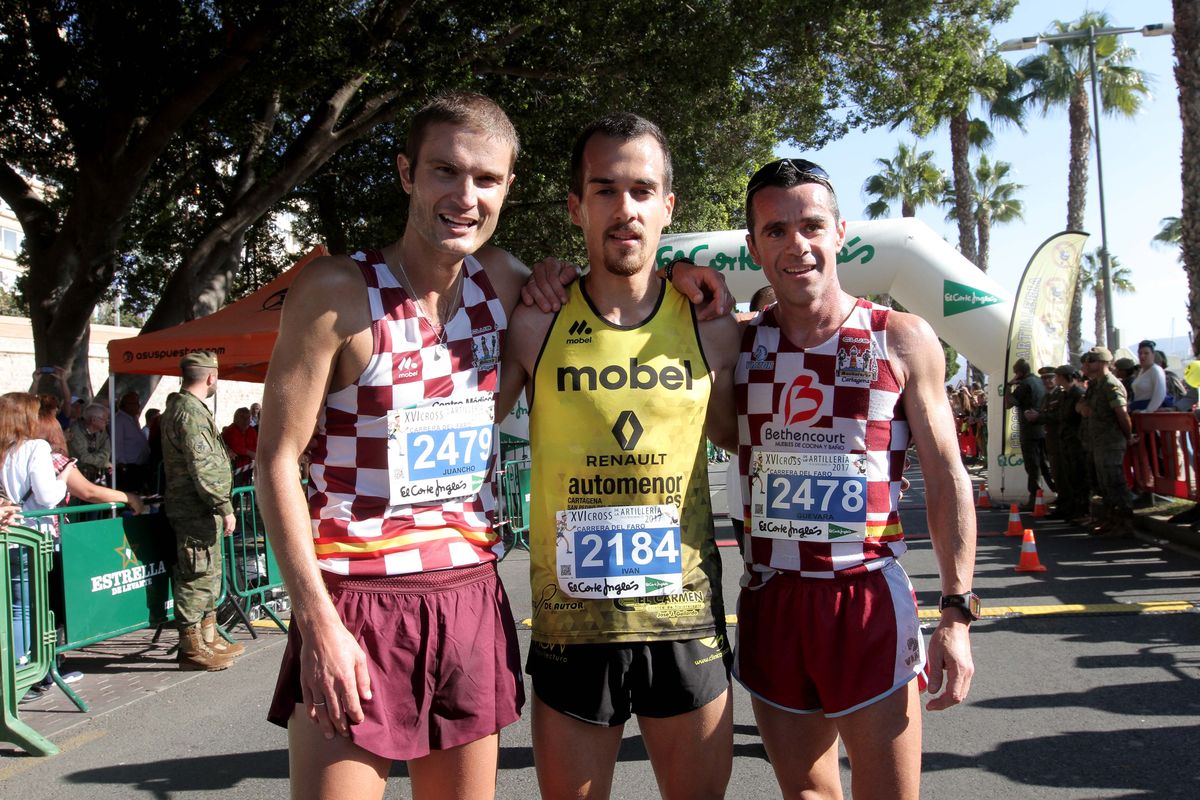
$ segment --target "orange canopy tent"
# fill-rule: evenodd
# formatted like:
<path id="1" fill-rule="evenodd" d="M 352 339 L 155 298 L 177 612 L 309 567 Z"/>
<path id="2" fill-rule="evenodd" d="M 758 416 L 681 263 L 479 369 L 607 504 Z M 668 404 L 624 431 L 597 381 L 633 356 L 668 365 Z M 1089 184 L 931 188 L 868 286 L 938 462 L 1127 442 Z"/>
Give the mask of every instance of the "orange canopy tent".
<path id="1" fill-rule="evenodd" d="M 324 246 L 317 246 L 274 280 L 243 299 L 222 308 L 211 315 L 164 329 L 129 338 L 112 340 L 108 344 L 110 372 L 125 374 L 180 375 L 179 361 L 186 353 L 197 350 L 208 350 L 218 354 L 221 379 L 238 381 L 263 382 L 279 329 L 282 305 L 287 292 L 302 267 L 313 259 L 328 254 Z"/>

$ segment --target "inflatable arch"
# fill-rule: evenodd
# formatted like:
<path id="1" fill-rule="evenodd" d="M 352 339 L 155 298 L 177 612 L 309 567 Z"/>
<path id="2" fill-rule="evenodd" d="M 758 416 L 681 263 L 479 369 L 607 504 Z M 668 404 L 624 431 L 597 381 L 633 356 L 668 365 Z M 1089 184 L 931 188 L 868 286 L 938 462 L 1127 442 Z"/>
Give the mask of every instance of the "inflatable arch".
<path id="1" fill-rule="evenodd" d="M 999 391 L 1004 385 L 1005 356 L 1014 301 L 1008 292 L 919 220 L 909 219 L 848 222 L 846 243 L 838 257 L 838 273 L 842 288 L 854 295 L 888 293 L 910 311 L 926 319 L 939 336 L 988 374 L 991 392 L 988 415 L 988 484 L 991 497 L 1011 500 L 1023 499 L 1026 478 L 1018 456 L 1013 464 L 1000 456 L 1004 410 Z M 768 283 L 760 268 L 752 262 L 743 230 L 667 235 L 661 239 L 657 262 L 664 264 L 680 254 L 722 272 L 737 301 L 747 302 L 755 291 Z"/>

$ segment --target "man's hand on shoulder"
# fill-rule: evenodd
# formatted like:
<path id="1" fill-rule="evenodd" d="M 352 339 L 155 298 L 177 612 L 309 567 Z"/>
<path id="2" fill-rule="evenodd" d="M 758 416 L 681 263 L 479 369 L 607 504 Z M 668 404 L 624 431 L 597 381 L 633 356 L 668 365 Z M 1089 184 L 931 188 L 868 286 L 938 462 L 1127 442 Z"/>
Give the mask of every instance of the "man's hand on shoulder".
<path id="1" fill-rule="evenodd" d="M 578 279 L 582 274 L 582 268 L 576 264 L 552 257 L 547 257 L 533 265 L 530 277 L 522 289 L 521 294 L 522 303 L 527 306 L 535 306 L 543 312 L 548 313 L 558 311 L 568 300 L 567 286 Z"/>
<path id="2" fill-rule="evenodd" d="M 686 296 L 697 308 L 697 318 L 702 321 L 720 318 L 730 313 L 736 304 L 723 276 L 711 267 L 699 266 L 689 261 L 680 260 L 673 262 L 670 279 L 675 289 Z M 660 277 L 666 278 L 666 267 L 658 270 Z"/>

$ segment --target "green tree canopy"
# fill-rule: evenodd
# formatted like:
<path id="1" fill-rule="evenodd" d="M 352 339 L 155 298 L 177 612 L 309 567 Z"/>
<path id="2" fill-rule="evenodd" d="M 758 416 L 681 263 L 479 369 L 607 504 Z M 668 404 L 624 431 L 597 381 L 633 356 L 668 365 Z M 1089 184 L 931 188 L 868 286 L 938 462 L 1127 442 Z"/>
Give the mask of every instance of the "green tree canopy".
<path id="1" fill-rule="evenodd" d="M 88 316 L 119 280 L 129 303 L 149 312 L 149 331 L 208 313 L 289 261 L 272 222 L 292 219 L 299 239 L 354 245 L 379 243 L 397 234 L 407 209 L 393 167 L 410 113 L 436 92 L 459 88 L 485 92 L 507 108 L 524 140 L 516 186 L 496 241 L 526 259 L 581 251 L 563 212 L 567 152 L 575 131 L 599 114 L 616 109 L 638 111 L 662 125 L 672 143 L 677 166 L 678 227 L 713 228 L 739 224 L 745 178 L 783 139 L 813 147 L 853 129 L 925 112 L 967 52 L 983 46 L 989 24 L 1008 15 L 1010 0 L 922 0 L 901 4 L 799 0 L 694 0 L 688 3 L 617 0 L 604 4 L 518 0 L 488 4 L 413 0 L 115 0 L 102 6 L 77 0 L 13 0 L 0 6 L 0 195 L 13 207 L 25 232 L 29 299 L 38 363 L 77 364 L 72 386 L 83 389 Z"/>

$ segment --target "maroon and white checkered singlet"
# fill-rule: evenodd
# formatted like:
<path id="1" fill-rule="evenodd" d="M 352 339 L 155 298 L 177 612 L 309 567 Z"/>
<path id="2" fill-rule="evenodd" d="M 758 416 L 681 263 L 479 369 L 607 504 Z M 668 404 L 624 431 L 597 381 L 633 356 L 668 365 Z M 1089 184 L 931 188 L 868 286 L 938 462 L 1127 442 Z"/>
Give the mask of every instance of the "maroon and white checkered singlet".
<path id="1" fill-rule="evenodd" d="M 777 306 L 769 307 L 745 328 L 735 375 L 735 390 L 739 416 L 739 464 L 747 545 L 745 555 L 748 566 L 743 582 L 753 588 L 780 570 L 808 577 L 831 578 L 837 573 L 878 569 L 906 551 L 898 511 L 904 460 L 909 441 L 909 429 L 900 397 L 902 389 L 888 361 L 886 330 L 889 309 L 860 299 L 843 325 L 827 341 L 807 349 L 796 348 L 781 332 L 776 317 Z M 819 541 L 751 535 L 751 458 L 755 447 L 783 453 L 865 454 L 865 540 Z"/>
<path id="2" fill-rule="evenodd" d="M 352 384 L 327 396 L 310 449 L 309 509 L 319 566 L 325 571 L 352 576 L 384 576 L 445 569 L 496 560 L 504 548 L 494 529 L 496 497 L 493 475 L 497 458 L 498 432 L 492 425 L 487 476 L 476 494 L 460 499 L 405 505 L 390 505 L 388 411 L 414 407 L 439 398 L 493 398 L 499 386 L 499 355 L 508 322 L 502 306 L 480 263 L 472 257 L 465 258 L 461 306 L 445 326 L 445 349 L 377 250 L 352 255 L 366 282 L 372 320 L 373 353 L 363 372 Z"/>

